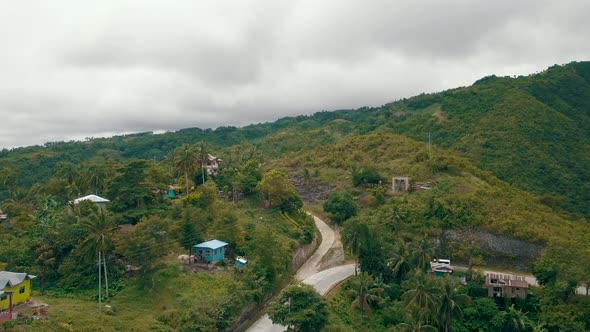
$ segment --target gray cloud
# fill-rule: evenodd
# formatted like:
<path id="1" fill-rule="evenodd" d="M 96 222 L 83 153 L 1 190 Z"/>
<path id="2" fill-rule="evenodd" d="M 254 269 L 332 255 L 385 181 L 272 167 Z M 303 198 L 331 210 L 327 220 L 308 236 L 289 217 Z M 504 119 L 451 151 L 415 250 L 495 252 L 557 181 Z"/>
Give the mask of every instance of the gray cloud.
<path id="1" fill-rule="evenodd" d="M 3 43 L 0 64 L 0 148 L 118 133 L 190 127 L 212 127 L 274 120 L 286 115 L 307 114 L 320 110 L 380 105 L 398 98 L 470 84 L 482 76 L 491 74 L 508 75 L 533 73 L 553 64 L 588 59 L 590 44 L 585 43 L 590 24 L 586 17 L 590 7 L 588 1 L 480 1 L 458 0 L 444 1 L 292 1 L 175 1 L 167 4 L 157 1 L 105 0 L 93 6 L 73 0 L 38 4 L 26 1 L 0 4 L 0 39 Z"/>

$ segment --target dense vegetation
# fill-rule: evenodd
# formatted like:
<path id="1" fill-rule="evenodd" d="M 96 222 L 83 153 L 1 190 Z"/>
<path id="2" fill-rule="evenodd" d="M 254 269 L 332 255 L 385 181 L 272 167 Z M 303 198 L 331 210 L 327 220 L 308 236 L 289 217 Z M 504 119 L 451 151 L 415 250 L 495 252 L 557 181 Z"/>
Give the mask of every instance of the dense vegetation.
<path id="1" fill-rule="evenodd" d="M 0 207 L 10 218 L 0 225 L 0 269 L 36 273 L 37 297 L 50 303 L 50 320 L 10 323 L 15 330 L 41 329 L 52 330 L 101 329 L 93 318 L 96 314 L 97 259 L 102 256 L 109 283 L 108 308 L 100 324 L 104 329 L 229 330 L 244 308 L 252 308 L 284 285 L 291 275 L 291 258 L 297 247 L 312 242 L 314 231 L 311 221 L 300 211 L 304 200 L 322 207 L 342 228 L 346 250 L 358 261 L 362 273 L 346 282 L 327 304 L 302 300 L 293 304 L 304 309 L 316 303 L 319 317 L 286 313 L 276 305 L 277 320 L 311 330 L 327 324 L 327 330 L 429 330 L 485 331 L 520 330 L 576 331 L 590 328 L 590 304 L 571 290 L 590 284 L 588 264 L 579 264 L 590 256 L 590 102 L 590 62 L 551 67 L 540 74 L 515 78 L 489 76 L 471 86 L 400 100 L 380 107 L 317 113 L 242 128 L 226 127 L 210 130 L 192 128 L 161 134 L 144 133 L 106 138 L 89 138 L 84 142 L 53 142 L 40 146 L 0 151 Z M 529 300 L 495 303 L 480 293 L 481 276 L 469 271 L 466 287 L 449 280 L 436 281 L 424 274 L 430 260 L 440 254 L 471 266 L 489 262 L 520 262 L 535 275 L 544 287 L 532 290 Z M 193 244 L 214 238 L 229 242 L 227 266 L 237 254 L 249 257 L 248 267 L 239 272 L 228 266 L 211 273 L 195 273 L 178 262 L 177 255 L 188 253 Z M 514 238 L 545 248 L 534 264 L 518 252 L 496 259 L 503 254 L 481 250 L 477 232 Z M 107 211 L 90 204 L 71 204 L 72 199 L 92 193 L 111 198 Z M 400 195 L 391 195 L 391 181 L 394 176 L 409 176 L 413 190 Z M 223 159 L 220 173 L 211 177 L 204 171 L 209 152 Z M 453 230 L 469 236 L 462 241 L 446 238 Z M 164 197 L 171 184 L 178 193 L 176 200 Z M 283 294 L 297 295 L 309 289 L 289 288 Z M 133 224 L 133 231 L 123 231 L 117 226 Z"/>
<path id="2" fill-rule="evenodd" d="M 490 331 L 531 331 L 535 328 L 546 331 L 582 331 L 590 328 L 590 309 L 587 297 L 574 294 L 577 286 L 590 286 L 588 264 L 578 264 L 590 255 L 590 224 L 582 218 L 569 214 L 560 215 L 542 203 L 543 199 L 510 186 L 449 151 L 437 150 L 429 160 L 427 145 L 401 136 L 383 133 L 345 138 L 337 144 L 323 146 L 309 152 L 290 155 L 273 165 L 290 169 L 296 174 L 301 168 L 320 173 L 310 181 L 334 184 L 336 193 L 350 192 L 361 206 L 359 215 L 344 222 L 342 237 L 350 253 L 357 257 L 362 274 L 346 282 L 330 302 L 331 314 L 329 330 L 413 331 L 418 330 Z M 529 242 L 540 243 L 545 247 L 541 257 L 533 265 L 533 272 L 545 287 L 531 289 L 527 300 L 495 301 L 482 292 L 483 277 L 471 272 L 466 275 L 468 282 L 464 287 L 457 279 L 434 279 L 426 273 L 433 258 L 444 256 L 470 267 L 488 262 L 498 254 L 479 247 L 477 238 L 446 242 L 443 234 L 451 230 L 485 230 L 493 234 L 506 234 Z M 389 186 L 358 183 L 353 179 L 360 167 L 365 167 L 385 177 L 402 174 L 411 176 L 415 191 L 391 196 Z M 511 254 L 521 261 L 526 259 L 516 251 Z M 334 222 L 342 219 L 335 215 Z"/>
<path id="3" fill-rule="evenodd" d="M 426 142 L 430 133 L 435 146 L 451 149 L 466 157 L 477 166 L 490 171 L 499 178 L 527 191 L 543 194 L 546 205 L 590 216 L 590 71 L 590 62 L 576 62 L 563 66 L 554 66 L 539 74 L 514 78 L 489 76 L 468 87 L 449 90 L 434 94 L 426 94 L 394 102 L 380 107 L 317 113 L 311 116 L 301 116 L 281 119 L 276 122 L 249 126 L 243 128 L 225 127 L 204 130 L 192 128 L 156 135 L 146 133 L 108 138 L 90 138 L 85 143 L 65 142 L 49 142 L 43 147 L 32 147 L 4 150 L 0 154 L 4 171 L 0 183 L 28 186 L 46 180 L 57 162 L 85 160 L 97 156 L 116 158 L 136 158 L 161 160 L 173 149 L 181 144 L 205 140 L 214 148 L 229 147 L 248 141 L 255 141 L 267 158 L 274 158 L 290 151 L 301 151 L 319 144 L 330 144 L 347 135 L 361 134 L 384 129 L 405 135 Z M 307 130 L 314 132 L 313 137 L 306 134 Z"/>
<path id="4" fill-rule="evenodd" d="M 313 222 L 300 212 L 301 202 L 293 186 L 281 172 L 273 170 L 264 173 L 255 157 L 236 163 L 236 167 L 215 177 L 206 176 L 204 145 L 181 145 L 160 162 L 135 159 L 124 161 L 95 157 L 80 164 L 60 161 L 46 182 L 11 190 L 9 199 L 2 201 L 1 208 L 11 217 L 0 225 L 0 270 L 25 271 L 38 276 L 35 289 L 41 293 L 37 298 L 49 302 L 51 320 L 21 326 L 22 320 L 5 323 L 18 329 L 101 329 L 101 323 L 105 329 L 218 330 L 230 329 L 244 308 L 260 304 L 267 296 L 290 278 L 292 253 L 301 245 L 310 243 L 314 234 Z M 189 254 L 194 244 L 215 238 L 228 242 L 229 246 L 220 268 L 205 272 L 192 265 L 181 264 L 177 258 L 178 254 Z M 99 276 L 103 277 L 103 301 L 110 306 L 103 308 L 105 315 L 100 322 L 78 318 L 86 316 L 96 317 L 96 305 L 86 306 L 89 300 L 96 300 Z M 76 204 L 71 202 L 80 192 L 101 194 L 112 199 L 107 209 L 86 201 Z M 248 268 L 241 273 L 233 268 L 233 259 L 237 254 L 248 257 Z M 281 175 L 281 190 L 265 191 L 266 182 L 276 174 Z M 172 183 L 180 198 L 170 199 L 165 197 Z M 228 182 L 236 193 L 220 191 L 218 186 Z M 278 209 L 265 208 L 264 200 L 276 202 Z M 97 261 L 104 274 L 97 273 Z M 239 158 L 228 153 L 228 160 Z M 130 299 L 142 305 L 130 305 Z"/>

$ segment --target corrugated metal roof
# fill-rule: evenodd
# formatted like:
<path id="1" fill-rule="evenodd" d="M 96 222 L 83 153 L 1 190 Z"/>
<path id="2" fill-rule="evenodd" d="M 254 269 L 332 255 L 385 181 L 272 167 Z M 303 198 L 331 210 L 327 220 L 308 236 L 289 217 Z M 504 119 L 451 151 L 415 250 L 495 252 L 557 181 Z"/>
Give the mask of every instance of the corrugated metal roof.
<path id="1" fill-rule="evenodd" d="M 194 247 L 204 248 L 213 249 L 217 249 L 228 245 L 228 243 L 219 240 L 213 239 L 215 240 L 212 240 L 195 245 Z"/>
<path id="2" fill-rule="evenodd" d="M 28 275 L 27 273 L 18 273 L 6 271 L 0 271 L 0 289 L 4 289 L 7 285 L 11 287 L 15 286 L 21 283 L 26 279 L 32 279 L 36 277 L 32 275 Z"/>
<path id="3" fill-rule="evenodd" d="M 73 201 L 75 205 L 83 201 L 88 200 L 94 203 L 106 203 L 110 202 L 109 200 L 96 195 L 91 194 L 83 197 L 78 198 Z"/>

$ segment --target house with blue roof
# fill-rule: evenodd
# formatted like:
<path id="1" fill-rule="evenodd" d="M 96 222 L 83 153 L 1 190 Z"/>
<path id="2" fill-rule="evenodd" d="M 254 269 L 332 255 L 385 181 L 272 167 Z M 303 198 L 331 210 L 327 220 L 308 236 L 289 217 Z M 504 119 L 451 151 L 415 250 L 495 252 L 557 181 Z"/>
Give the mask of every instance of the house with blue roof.
<path id="1" fill-rule="evenodd" d="M 196 262 L 213 263 L 224 260 L 225 256 L 226 247 L 228 246 L 228 243 L 218 240 L 214 239 L 209 241 L 198 244 L 193 246 L 193 252 Z"/>

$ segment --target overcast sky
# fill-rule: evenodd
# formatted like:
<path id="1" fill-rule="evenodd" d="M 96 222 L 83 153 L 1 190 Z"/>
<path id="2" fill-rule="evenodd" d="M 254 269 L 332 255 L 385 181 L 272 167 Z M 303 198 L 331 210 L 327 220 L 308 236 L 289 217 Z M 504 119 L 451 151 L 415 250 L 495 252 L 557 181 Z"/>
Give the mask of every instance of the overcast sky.
<path id="1" fill-rule="evenodd" d="M 98 1 L 0 1 L 0 149 L 56 141 L 134 132 L 199 127 L 203 128 L 273 121 L 287 115 L 310 114 L 317 111 L 380 105 L 401 98 L 471 84 L 484 75 L 516 75 L 534 73 L 551 65 L 589 59 L 590 1 L 519 1 L 429 0 L 351 1 L 339 0 L 283 1 L 279 0 L 259 1 L 145 1 L 104 0 Z"/>

